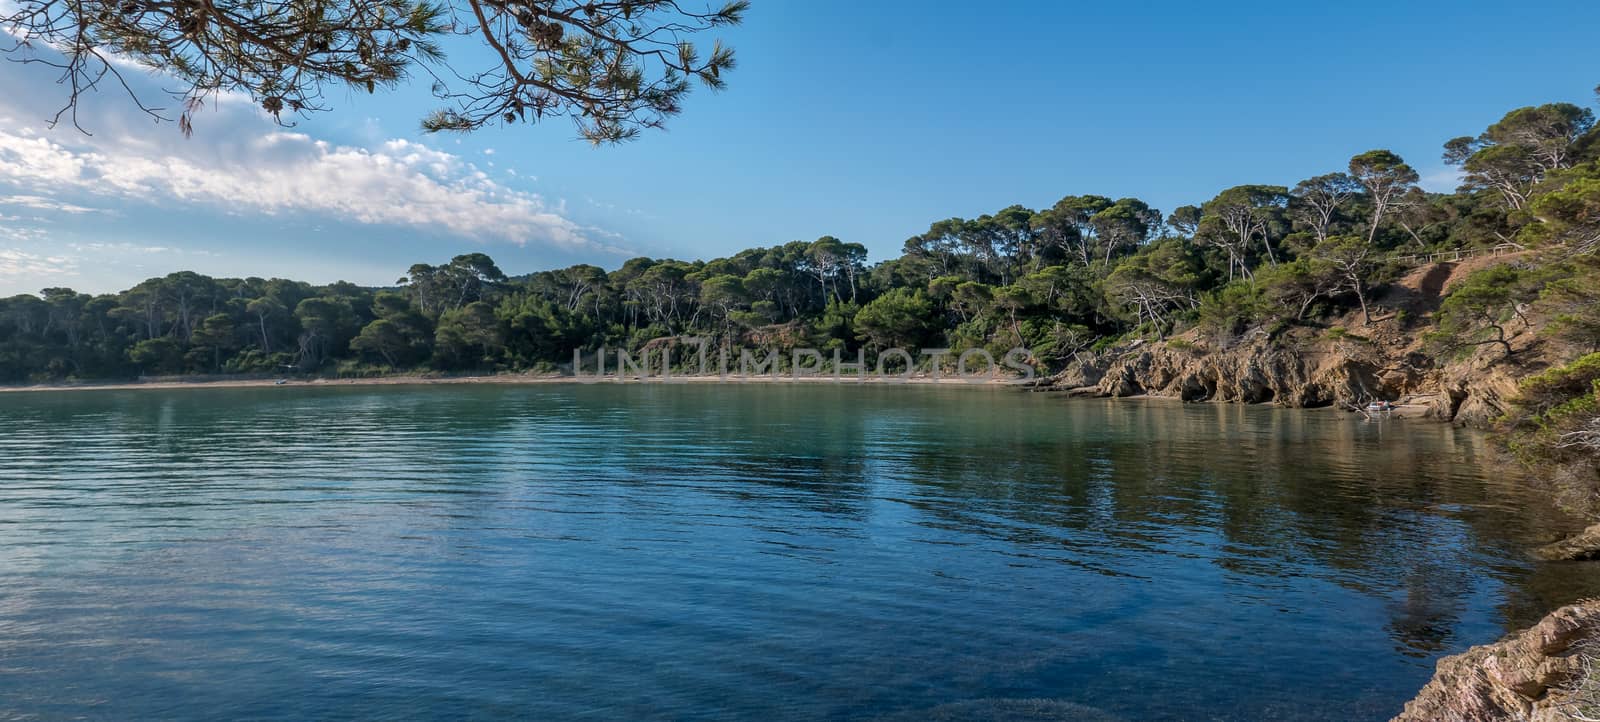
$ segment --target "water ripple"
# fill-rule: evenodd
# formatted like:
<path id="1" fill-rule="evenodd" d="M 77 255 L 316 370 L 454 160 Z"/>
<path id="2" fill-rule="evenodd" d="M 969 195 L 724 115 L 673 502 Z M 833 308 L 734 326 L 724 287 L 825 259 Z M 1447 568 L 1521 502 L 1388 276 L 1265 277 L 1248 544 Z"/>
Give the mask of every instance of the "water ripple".
<path id="1" fill-rule="evenodd" d="M 1422 682 L 1437 656 L 1495 637 L 1533 612 L 1600 589 L 1593 574 L 1532 563 L 1520 552 L 1553 513 L 1516 481 L 1479 463 L 1490 456 L 1480 437 L 1438 425 L 1361 423 L 1334 412 L 1061 399 L 980 389 L 602 386 L 306 388 L 9 394 L 0 403 L 0 717 L 200 718 L 524 717 L 558 719 L 914 719 L 1025 712 L 1033 719 L 1385 719 Z"/>

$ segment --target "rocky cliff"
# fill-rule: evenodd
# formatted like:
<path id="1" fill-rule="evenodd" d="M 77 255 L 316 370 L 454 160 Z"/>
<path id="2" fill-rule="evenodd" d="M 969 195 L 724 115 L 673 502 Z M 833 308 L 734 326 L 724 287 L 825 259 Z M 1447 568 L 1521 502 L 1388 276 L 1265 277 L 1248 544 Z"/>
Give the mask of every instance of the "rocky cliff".
<path id="1" fill-rule="evenodd" d="M 1497 347 L 1483 347 L 1465 357 L 1440 362 L 1424 340 L 1443 295 L 1455 281 L 1488 263 L 1515 262 L 1515 256 L 1457 264 L 1435 264 L 1414 270 L 1378 294 L 1370 324 L 1356 312 L 1319 327 L 1292 327 L 1275 333 L 1256 328 L 1239 338 L 1221 341 L 1193 331 L 1171 339 L 1149 343 L 1137 341 L 1082 358 L 1052 379 L 1054 387 L 1076 394 L 1112 397 L 1150 395 L 1200 401 L 1255 403 L 1271 402 L 1293 407 L 1317 407 L 1384 399 L 1406 403 L 1425 416 L 1475 425 L 1500 416 L 1520 377 L 1542 367 L 1538 339 L 1532 327 L 1515 329 L 1511 342 L 1516 352 L 1514 363 Z"/>
<path id="2" fill-rule="evenodd" d="M 1558 609 L 1534 626 L 1493 644 L 1474 647 L 1464 653 L 1439 660 L 1434 677 L 1392 722 L 1553 722 L 1594 718 L 1600 709 L 1595 692 L 1600 682 L 1592 677 L 1591 662 L 1600 651 L 1593 646 L 1600 641 L 1600 601 L 1590 600 Z"/>

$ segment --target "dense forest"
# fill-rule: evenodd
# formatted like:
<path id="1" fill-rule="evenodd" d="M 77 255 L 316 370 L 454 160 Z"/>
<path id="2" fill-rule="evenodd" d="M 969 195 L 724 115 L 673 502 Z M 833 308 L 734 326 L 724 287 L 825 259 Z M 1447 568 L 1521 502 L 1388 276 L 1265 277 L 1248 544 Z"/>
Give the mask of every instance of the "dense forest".
<path id="1" fill-rule="evenodd" d="M 1600 282 L 1593 253 L 1600 244 L 1600 133 L 1592 111 L 1572 103 L 1515 109 L 1480 133 L 1444 143 L 1443 158 L 1462 172 L 1463 186 L 1451 195 L 1424 192 L 1417 171 L 1390 150 L 1372 150 L 1349 159 L 1346 168 L 1287 185 L 1242 185 L 1165 214 L 1136 198 L 1072 195 L 1040 210 L 1015 205 L 975 218 L 945 218 L 907 240 L 899 257 L 870 264 L 864 246 L 831 237 L 748 250 L 706 262 L 633 258 L 614 271 L 583 265 L 510 278 L 481 252 L 459 256 L 441 265 L 415 264 L 389 289 L 342 283 L 320 286 L 283 279 L 218 279 L 187 271 L 151 279 L 121 293 L 89 296 L 64 287 L 0 300 L 0 384 L 189 374 L 373 375 L 400 372 L 509 372 L 558 370 L 575 349 L 628 348 L 679 335 L 703 336 L 728 345 L 874 352 L 890 347 L 1033 349 L 1040 371 L 1053 371 L 1076 355 L 1136 337 L 1156 340 L 1190 332 L 1221 348 L 1248 334 L 1276 334 L 1354 312 L 1371 319 L 1373 294 L 1403 269 L 1407 255 L 1514 244 L 1539 251 L 1540 261 L 1491 268 L 1452 292 L 1436 319 L 1439 356 L 1505 343 L 1506 326 L 1539 302 L 1553 310 L 1552 332 L 1589 351 L 1600 347 Z M 1586 391 L 1594 380 L 1582 375 L 1553 385 Z M 1545 405 L 1569 404 L 1571 393 Z"/>

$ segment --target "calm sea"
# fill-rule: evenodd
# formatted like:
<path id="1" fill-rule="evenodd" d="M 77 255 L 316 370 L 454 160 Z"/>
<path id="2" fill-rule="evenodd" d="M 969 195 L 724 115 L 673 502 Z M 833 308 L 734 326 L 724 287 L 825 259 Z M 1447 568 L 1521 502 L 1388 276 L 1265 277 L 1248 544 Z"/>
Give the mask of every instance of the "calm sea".
<path id="1" fill-rule="evenodd" d="M 689 385 L 300 387 L 0 394 L 0 718 L 419 718 L 871 720 L 1382 720 L 1426 682 L 1436 658 L 1494 638 L 1600 586 L 1588 566 L 1533 563 L 1524 552 L 1558 516 L 1519 480 L 1493 467 L 1484 437 L 1420 420 L 1365 423 L 1342 412 L 1074 399 L 996 389 L 822 386 Z"/>

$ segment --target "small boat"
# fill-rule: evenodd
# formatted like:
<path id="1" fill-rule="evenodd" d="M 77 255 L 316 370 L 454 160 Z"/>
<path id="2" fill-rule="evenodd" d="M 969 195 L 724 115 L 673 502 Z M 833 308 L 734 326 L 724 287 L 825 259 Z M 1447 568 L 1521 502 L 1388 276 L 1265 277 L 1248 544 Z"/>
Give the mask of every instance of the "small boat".
<path id="1" fill-rule="evenodd" d="M 288 383 L 288 379 L 280 379 L 276 381 L 275 380 L 275 385 L 284 385 Z"/>

